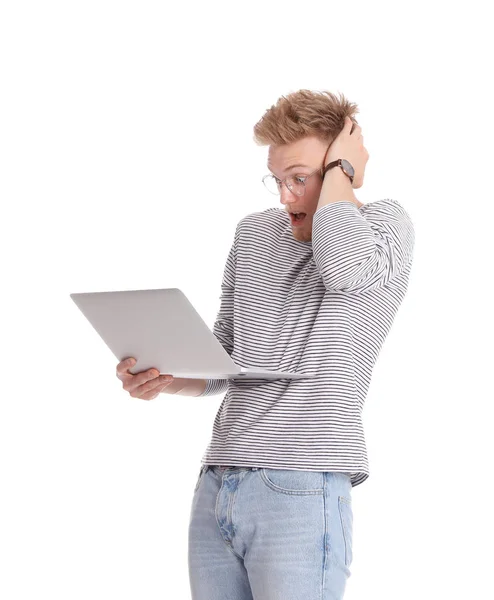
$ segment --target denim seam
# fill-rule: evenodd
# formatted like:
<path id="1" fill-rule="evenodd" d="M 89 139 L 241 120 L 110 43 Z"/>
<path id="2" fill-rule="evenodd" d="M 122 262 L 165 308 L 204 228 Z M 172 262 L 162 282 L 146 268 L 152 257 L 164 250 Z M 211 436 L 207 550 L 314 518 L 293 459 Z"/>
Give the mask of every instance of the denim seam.
<path id="1" fill-rule="evenodd" d="M 328 478 L 325 472 L 323 475 L 323 511 L 324 520 L 323 555 L 322 575 L 321 590 L 321 600 L 323 599 L 326 580 L 326 576 L 327 564 L 329 560 L 329 544 L 328 521 L 328 517 L 327 513 L 328 507 L 328 500 L 327 496 L 328 492 Z"/>
<path id="2" fill-rule="evenodd" d="M 350 542 L 348 538 L 348 532 L 344 517 L 343 518 L 342 503 L 346 503 L 351 509 L 351 502 L 347 498 L 343 496 L 339 496 L 338 500 L 338 504 L 340 520 L 344 539 L 345 559 L 344 559 L 346 570 L 347 568 L 349 572 L 349 560 L 350 546 Z"/>
<path id="3" fill-rule="evenodd" d="M 219 533 L 223 541 L 226 546 L 232 553 L 236 558 L 244 559 L 236 553 L 231 544 L 228 540 L 226 540 L 223 534 L 218 518 L 218 505 L 222 487 L 223 487 L 223 480 L 221 483 L 220 489 L 217 493 L 216 497 L 215 510 L 215 519 L 218 527 Z M 214 475 L 213 469 L 208 470 Z M 227 515 L 230 510 L 230 507 L 227 508 Z M 233 541 L 233 536 L 232 539 Z"/>
<path id="4" fill-rule="evenodd" d="M 203 465 L 200 469 L 200 470 L 196 483 L 194 490 L 194 494 L 198 490 L 204 471 L 204 467 Z"/>

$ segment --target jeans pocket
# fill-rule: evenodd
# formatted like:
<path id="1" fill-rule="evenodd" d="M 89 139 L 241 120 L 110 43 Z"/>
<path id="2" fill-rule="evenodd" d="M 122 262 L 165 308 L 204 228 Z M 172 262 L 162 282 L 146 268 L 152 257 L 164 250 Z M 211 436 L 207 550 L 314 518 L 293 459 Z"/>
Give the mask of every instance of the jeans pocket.
<path id="1" fill-rule="evenodd" d="M 259 471 L 262 482 L 273 491 L 290 495 L 300 495 L 323 494 L 323 484 L 322 473 L 302 470 L 262 468 Z"/>
<path id="2" fill-rule="evenodd" d="M 345 566 L 350 568 L 353 558 L 353 552 L 352 548 L 353 544 L 353 512 L 351 498 L 339 495 L 338 502 L 340 518 L 344 540 L 345 554 Z"/>

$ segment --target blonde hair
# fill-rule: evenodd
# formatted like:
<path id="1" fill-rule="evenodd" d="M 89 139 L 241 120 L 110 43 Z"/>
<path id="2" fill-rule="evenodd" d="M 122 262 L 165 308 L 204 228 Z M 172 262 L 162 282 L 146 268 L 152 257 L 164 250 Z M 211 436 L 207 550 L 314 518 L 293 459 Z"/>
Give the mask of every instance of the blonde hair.
<path id="1" fill-rule="evenodd" d="M 349 102 L 341 93 L 339 98 L 334 94 L 328 91 L 314 91 L 302 89 L 285 96 L 281 96 L 275 105 L 270 107 L 254 127 L 254 140 L 257 145 L 281 145 L 295 142 L 307 136 L 315 136 L 324 142 L 333 141 L 344 127 L 344 119 L 348 115 L 356 125 L 358 123 L 353 115 L 359 112 L 357 105 Z"/>

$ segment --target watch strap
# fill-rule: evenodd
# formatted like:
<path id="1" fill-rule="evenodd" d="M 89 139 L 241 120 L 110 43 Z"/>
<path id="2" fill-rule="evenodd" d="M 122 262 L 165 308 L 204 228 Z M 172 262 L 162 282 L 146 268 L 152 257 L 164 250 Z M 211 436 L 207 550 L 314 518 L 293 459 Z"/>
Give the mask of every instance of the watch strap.
<path id="1" fill-rule="evenodd" d="M 324 168 L 322 172 L 322 176 L 323 180 L 327 171 L 334 167 L 339 166 L 342 170 L 349 178 L 352 184 L 353 182 L 353 176 L 348 175 L 345 171 L 342 164 L 342 159 L 338 159 L 336 160 L 331 162 Z"/>

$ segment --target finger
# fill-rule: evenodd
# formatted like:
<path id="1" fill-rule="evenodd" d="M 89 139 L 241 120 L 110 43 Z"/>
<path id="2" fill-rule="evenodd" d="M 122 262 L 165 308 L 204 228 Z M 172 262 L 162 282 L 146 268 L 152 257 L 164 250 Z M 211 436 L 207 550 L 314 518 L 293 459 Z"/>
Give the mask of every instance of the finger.
<path id="1" fill-rule="evenodd" d="M 147 400 L 153 400 L 157 398 L 166 386 L 164 386 L 161 388 L 155 389 L 140 397 L 140 399 Z"/>
<path id="2" fill-rule="evenodd" d="M 133 375 L 128 372 L 128 369 L 135 365 L 136 361 L 134 357 L 130 357 L 122 361 L 117 365 L 116 370 L 117 377 L 119 377 L 123 375 Z"/>
<path id="3" fill-rule="evenodd" d="M 165 388 L 171 384 L 172 380 L 170 380 L 164 383 L 163 382 L 159 383 L 149 382 L 140 387 L 133 391 L 130 395 L 133 397 L 146 400 L 152 399 L 158 396 Z"/>
<path id="4" fill-rule="evenodd" d="M 159 387 L 165 384 L 169 384 L 174 380 L 173 376 L 169 375 L 157 376 L 153 375 L 149 376 L 147 372 L 142 374 L 147 376 L 147 379 L 137 378 L 126 386 L 124 386 L 127 391 L 133 395 L 134 392 L 138 397 L 144 393 L 152 390 L 156 387 Z"/>
<path id="5" fill-rule="evenodd" d="M 148 383 L 154 381 L 155 385 L 160 375 L 158 369 L 150 369 L 134 376 L 130 379 L 123 379 L 124 383 L 123 387 L 127 391 L 131 392 L 143 385 L 147 385 Z"/>
<path id="6" fill-rule="evenodd" d="M 353 124 L 352 125 L 350 132 L 350 135 L 356 135 L 357 138 L 361 133 L 362 129 L 361 126 L 355 123 L 354 124 L 351 120 L 349 121 Z"/>
<path id="7" fill-rule="evenodd" d="M 140 398 L 140 399 L 149 400 L 153 400 L 159 397 L 160 393 L 164 390 L 159 390 L 154 392 L 152 396 L 147 395 Z"/>

